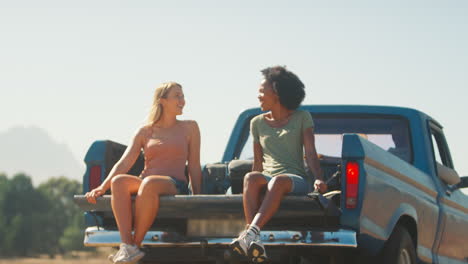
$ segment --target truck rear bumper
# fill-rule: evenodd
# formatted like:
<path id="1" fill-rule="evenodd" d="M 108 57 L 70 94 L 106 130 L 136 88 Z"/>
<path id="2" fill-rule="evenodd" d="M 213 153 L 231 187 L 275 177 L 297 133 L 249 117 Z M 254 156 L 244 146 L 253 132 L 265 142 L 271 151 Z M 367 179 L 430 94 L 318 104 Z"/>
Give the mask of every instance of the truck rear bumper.
<path id="1" fill-rule="evenodd" d="M 357 248 L 356 232 L 351 230 L 340 229 L 335 231 L 261 231 L 261 239 L 265 246 L 306 246 L 329 247 Z M 234 237 L 186 237 L 174 232 L 152 231 L 148 231 L 142 243 L 142 246 L 151 247 L 189 247 L 228 246 Z M 93 247 L 117 247 L 121 242 L 118 230 L 106 230 L 96 227 L 88 227 L 85 232 L 84 246 Z"/>

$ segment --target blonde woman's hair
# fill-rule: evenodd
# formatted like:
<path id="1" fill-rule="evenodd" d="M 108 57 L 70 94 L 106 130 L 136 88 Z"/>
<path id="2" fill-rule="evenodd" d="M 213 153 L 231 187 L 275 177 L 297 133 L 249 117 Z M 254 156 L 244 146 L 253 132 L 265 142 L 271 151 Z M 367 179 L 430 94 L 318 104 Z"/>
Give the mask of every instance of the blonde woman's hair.
<path id="1" fill-rule="evenodd" d="M 155 90 L 152 108 L 148 116 L 147 123 L 148 125 L 152 125 L 157 122 L 161 118 L 162 112 L 163 111 L 162 106 L 160 103 L 160 99 L 162 98 L 166 98 L 167 95 L 171 89 L 175 87 L 179 87 L 181 88 L 183 87 L 179 84 L 175 82 L 167 82 L 162 84 Z"/>

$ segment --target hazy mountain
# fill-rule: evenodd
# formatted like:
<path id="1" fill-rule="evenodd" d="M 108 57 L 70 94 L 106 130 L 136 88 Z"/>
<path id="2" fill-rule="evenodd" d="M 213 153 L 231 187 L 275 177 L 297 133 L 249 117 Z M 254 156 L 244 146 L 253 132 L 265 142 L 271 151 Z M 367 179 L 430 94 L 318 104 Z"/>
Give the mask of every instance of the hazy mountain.
<path id="1" fill-rule="evenodd" d="M 45 130 L 37 127 L 14 127 L 4 131 L 0 131 L 0 172 L 6 173 L 9 177 L 18 172 L 23 172 L 31 176 L 34 184 L 37 185 L 45 181 L 50 177 L 63 176 L 81 181 L 84 170 L 84 166 L 79 163 L 66 144 L 62 144 L 55 141 L 49 136 Z"/>

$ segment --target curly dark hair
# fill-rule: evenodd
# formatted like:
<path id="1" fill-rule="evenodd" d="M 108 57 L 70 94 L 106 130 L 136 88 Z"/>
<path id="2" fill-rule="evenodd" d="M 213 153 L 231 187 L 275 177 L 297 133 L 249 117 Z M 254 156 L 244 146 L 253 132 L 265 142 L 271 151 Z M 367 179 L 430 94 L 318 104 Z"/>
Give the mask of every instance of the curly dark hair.
<path id="1" fill-rule="evenodd" d="M 297 109 L 300 105 L 304 99 L 305 95 L 304 85 L 300 79 L 292 72 L 287 70 L 285 66 L 275 66 L 263 69 L 261 72 L 264 76 L 265 80 L 272 85 L 273 89 L 279 97 L 280 103 L 288 109 L 293 110 Z"/>

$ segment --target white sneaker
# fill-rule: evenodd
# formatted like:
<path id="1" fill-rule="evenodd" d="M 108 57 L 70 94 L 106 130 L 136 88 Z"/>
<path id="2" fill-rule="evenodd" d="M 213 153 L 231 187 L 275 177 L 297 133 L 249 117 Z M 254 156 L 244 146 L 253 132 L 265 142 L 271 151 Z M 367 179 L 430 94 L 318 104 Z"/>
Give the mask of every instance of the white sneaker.
<path id="1" fill-rule="evenodd" d="M 264 263 L 268 260 L 264 246 L 261 240 L 259 235 L 256 235 L 253 241 L 249 244 L 248 251 L 248 255 L 252 262 L 257 263 Z"/>
<path id="2" fill-rule="evenodd" d="M 132 264 L 138 262 L 144 256 L 144 252 L 141 251 L 137 246 L 133 245 L 125 244 L 124 243 L 120 245 L 120 249 L 119 250 L 112 259 L 115 264 Z"/>
<path id="3" fill-rule="evenodd" d="M 121 255 L 121 251 L 122 251 L 121 249 L 124 243 L 122 243 L 121 245 L 120 243 L 119 250 L 113 254 L 108 255 L 108 258 L 107 258 L 110 262 L 114 263 L 115 262 L 115 258 L 120 255 Z"/>
<path id="4" fill-rule="evenodd" d="M 113 263 L 114 263 L 114 258 L 116 254 L 111 254 L 108 256 L 108 260 Z"/>
<path id="5" fill-rule="evenodd" d="M 248 250 L 248 248 L 250 244 L 254 239 L 255 235 L 253 232 L 248 232 L 247 228 L 246 230 L 242 231 L 238 238 L 235 239 L 231 242 L 230 247 L 233 251 L 241 255 L 247 256 Z"/>
<path id="6" fill-rule="evenodd" d="M 111 262 L 114 263 L 114 258 L 119 255 L 120 249 L 116 252 L 116 253 L 108 255 L 107 259 Z"/>

